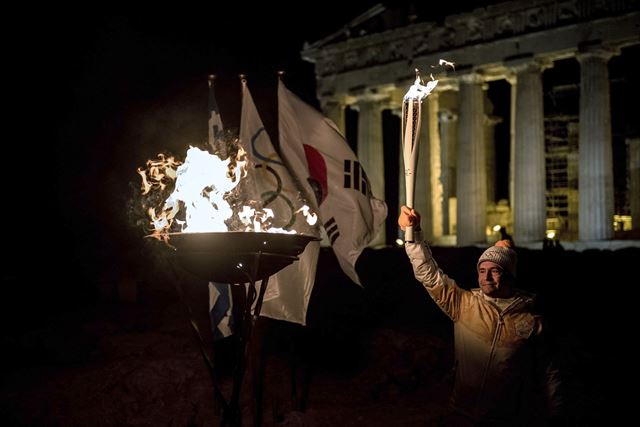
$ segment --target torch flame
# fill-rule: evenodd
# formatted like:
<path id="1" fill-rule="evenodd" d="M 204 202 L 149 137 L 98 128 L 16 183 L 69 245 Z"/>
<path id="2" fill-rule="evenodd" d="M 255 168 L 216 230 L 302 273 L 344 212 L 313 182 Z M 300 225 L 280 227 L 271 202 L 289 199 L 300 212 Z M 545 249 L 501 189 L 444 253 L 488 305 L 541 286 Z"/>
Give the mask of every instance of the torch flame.
<path id="1" fill-rule="evenodd" d="M 421 101 L 429 95 L 435 88 L 437 86 L 438 80 L 433 79 L 433 75 L 431 78 L 432 80 L 427 83 L 427 85 L 421 85 L 422 81 L 420 77 L 418 69 L 416 69 L 416 78 L 414 84 L 410 86 L 409 90 L 405 95 L 403 100 L 406 102 L 409 101 L 415 101 L 413 100 Z"/>
<path id="2" fill-rule="evenodd" d="M 440 66 L 451 67 L 455 72 L 455 65 L 453 62 L 442 59 L 439 60 L 439 64 Z"/>

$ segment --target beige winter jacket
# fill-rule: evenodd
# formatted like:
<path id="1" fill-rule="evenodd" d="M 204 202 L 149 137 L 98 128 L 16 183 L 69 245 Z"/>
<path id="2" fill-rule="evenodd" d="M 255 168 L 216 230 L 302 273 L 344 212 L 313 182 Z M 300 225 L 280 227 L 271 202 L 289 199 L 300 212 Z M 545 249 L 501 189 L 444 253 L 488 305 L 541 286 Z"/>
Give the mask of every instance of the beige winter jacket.
<path id="1" fill-rule="evenodd" d="M 553 399 L 558 385 L 556 371 L 551 369 L 542 342 L 542 318 L 532 313 L 533 295 L 518 290 L 513 301 L 502 310 L 483 295 L 480 289 L 466 290 L 461 288 L 450 278 L 439 269 L 426 243 L 406 243 L 406 251 L 412 264 L 415 276 L 424 286 L 435 302 L 454 322 L 456 369 L 455 383 L 451 403 L 456 410 L 476 420 L 493 420 L 505 422 L 512 420 L 521 420 L 540 413 L 540 404 L 554 405 Z"/>

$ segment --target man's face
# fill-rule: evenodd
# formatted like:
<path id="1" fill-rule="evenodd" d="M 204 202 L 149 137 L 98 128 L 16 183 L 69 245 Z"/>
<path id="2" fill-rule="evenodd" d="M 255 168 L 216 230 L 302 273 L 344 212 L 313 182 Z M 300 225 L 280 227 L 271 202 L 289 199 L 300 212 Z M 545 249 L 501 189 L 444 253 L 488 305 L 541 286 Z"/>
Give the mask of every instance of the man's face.
<path id="1" fill-rule="evenodd" d="M 499 265 L 490 261 L 483 261 L 478 268 L 478 279 L 480 287 L 483 293 L 494 298 L 505 298 L 511 296 L 511 288 L 509 279 L 507 275 Z"/>

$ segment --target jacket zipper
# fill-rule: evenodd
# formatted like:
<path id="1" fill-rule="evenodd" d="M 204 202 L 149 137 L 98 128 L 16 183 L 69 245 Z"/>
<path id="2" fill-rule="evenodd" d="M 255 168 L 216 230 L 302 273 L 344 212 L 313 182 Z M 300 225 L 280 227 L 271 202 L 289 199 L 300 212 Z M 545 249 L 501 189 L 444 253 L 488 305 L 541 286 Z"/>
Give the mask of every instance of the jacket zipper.
<path id="1" fill-rule="evenodd" d="M 486 367 L 484 371 L 481 386 L 479 390 L 477 399 L 476 400 L 476 413 L 480 408 L 480 400 L 484 394 L 483 392 L 485 387 L 488 374 L 495 352 L 496 345 L 502 328 L 504 324 L 504 320 L 503 317 L 504 311 L 499 314 L 499 318 L 494 335 L 492 341 L 490 353 L 488 358 Z M 513 304 L 508 307 L 509 309 Z"/>

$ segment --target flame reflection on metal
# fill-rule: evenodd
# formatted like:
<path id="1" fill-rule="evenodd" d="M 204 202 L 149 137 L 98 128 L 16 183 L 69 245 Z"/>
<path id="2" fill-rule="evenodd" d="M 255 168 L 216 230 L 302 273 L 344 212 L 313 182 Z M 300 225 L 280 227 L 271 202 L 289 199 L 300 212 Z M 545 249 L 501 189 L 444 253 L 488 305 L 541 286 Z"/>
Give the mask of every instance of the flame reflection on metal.
<path id="1" fill-rule="evenodd" d="M 257 279 L 266 278 L 297 260 L 297 256 L 302 253 L 309 242 L 320 239 L 309 235 L 259 232 L 207 232 L 203 233 L 168 233 L 169 244 L 176 249 L 175 256 L 178 262 L 182 267 L 203 279 L 235 284 L 248 282 L 250 278 Z M 256 255 L 260 259 L 256 266 Z"/>

